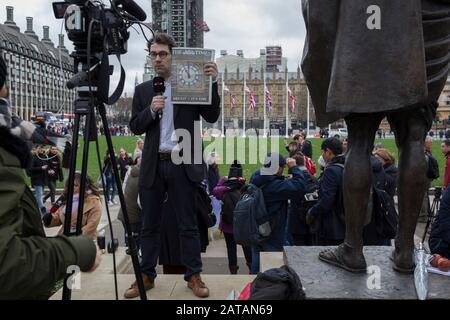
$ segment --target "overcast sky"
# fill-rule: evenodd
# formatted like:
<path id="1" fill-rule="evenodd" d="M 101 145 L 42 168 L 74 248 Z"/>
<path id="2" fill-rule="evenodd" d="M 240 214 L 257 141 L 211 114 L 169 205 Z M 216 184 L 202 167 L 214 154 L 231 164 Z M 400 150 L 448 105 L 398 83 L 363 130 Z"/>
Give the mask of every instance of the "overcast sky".
<path id="1" fill-rule="evenodd" d="M 260 49 L 268 45 L 282 45 L 284 56 L 288 58 L 288 66 L 291 71 L 295 71 L 301 59 L 305 34 L 305 29 L 301 12 L 301 0 L 286 0 L 282 1 L 264 0 L 204 0 L 204 18 L 211 30 L 205 34 L 205 48 L 216 50 L 216 56 L 220 55 L 220 50 L 225 49 L 230 54 L 235 54 L 238 49 L 244 50 L 245 57 L 258 57 Z M 6 19 L 6 6 L 14 6 L 14 20 L 23 33 L 26 29 L 26 16 L 34 16 L 34 29 L 41 40 L 42 37 L 42 25 L 50 25 L 50 36 L 56 46 L 58 42 L 57 34 L 61 32 L 62 20 L 55 20 L 52 9 L 52 0 L 2 0 L 0 10 L 0 22 L 4 23 Z M 125 91 L 132 95 L 136 74 L 141 83 L 146 56 L 145 47 L 146 42 L 143 36 L 131 29 L 131 37 L 128 44 L 128 53 L 121 58 L 127 74 Z M 147 22 L 151 22 L 151 0 L 135 0 L 144 10 L 147 14 Z M 65 45 L 71 52 L 73 47 L 65 36 Z M 118 68 L 116 68 L 114 79 L 118 79 Z M 110 86 L 115 86 L 116 82 L 112 82 Z"/>

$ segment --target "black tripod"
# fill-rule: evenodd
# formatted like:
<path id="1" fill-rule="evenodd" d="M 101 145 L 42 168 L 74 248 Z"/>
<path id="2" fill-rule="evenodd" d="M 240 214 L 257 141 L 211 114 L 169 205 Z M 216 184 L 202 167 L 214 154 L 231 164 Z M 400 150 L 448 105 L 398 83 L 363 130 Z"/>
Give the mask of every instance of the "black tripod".
<path id="1" fill-rule="evenodd" d="M 96 87 L 92 86 L 86 78 L 87 82 L 82 82 L 78 87 L 78 97 L 75 103 L 74 111 L 75 115 L 72 141 L 73 151 L 71 156 L 68 183 L 68 190 L 66 206 L 66 213 L 64 227 L 64 234 L 68 236 L 80 235 L 82 222 L 84 202 L 84 197 L 86 190 L 86 178 L 88 162 L 89 146 L 91 141 L 95 141 L 97 148 L 97 156 L 100 168 L 101 165 L 95 116 L 97 110 L 101 118 L 107 143 L 107 147 L 117 187 L 121 207 L 123 214 L 128 246 L 127 254 L 131 256 L 132 261 L 141 300 L 147 300 L 146 294 L 143 283 L 138 257 L 138 251 L 135 239 L 132 232 L 126 207 L 116 158 L 114 152 L 110 130 L 107 121 L 105 105 L 95 97 Z M 83 115 L 86 119 L 85 124 L 83 153 L 80 184 L 80 195 L 77 219 L 76 230 L 71 231 L 71 217 L 73 200 L 74 182 L 77 158 L 78 135 L 80 128 L 80 122 Z M 71 300 L 71 291 L 67 284 L 67 280 L 72 275 L 67 275 L 64 282 L 63 295 L 63 300 Z M 117 282 L 115 264 L 115 257 L 113 254 L 114 266 L 114 271 L 116 286 L 116 300 L 117 298 Z M 109 212 L 108 210 L 108 216 L 111 233 L 111 238 L 113 241 L 112 227 Z M 102 183 L 105 191 L 105 182 L 102 176 Z"/>
<path id="2" fill-rule="evenodd" d="M 430 207 L 430 205 L 429 196 L 428 199 L 428 207 L 427 220 L 424 232 L 422 239 L 422 243 L 425 243 L 425 240 L 429 231 L 430 226 L 432 225 L 439 210 L 441 197 L 442 195 L 442 188 L 440 187 L 435 187 L 434 198 L 432 203 Z"/>

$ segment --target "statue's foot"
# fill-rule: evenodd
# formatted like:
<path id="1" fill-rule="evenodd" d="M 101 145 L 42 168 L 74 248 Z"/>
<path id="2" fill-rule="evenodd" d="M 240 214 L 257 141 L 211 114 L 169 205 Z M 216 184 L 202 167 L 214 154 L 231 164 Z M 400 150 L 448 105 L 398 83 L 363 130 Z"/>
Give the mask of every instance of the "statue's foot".
<path id="1" fill-rule="evenodd" d="M 401 273 L 409 274 L 414 273 L 415 268 L 414 255 L 414 250 L 402 250 L 395 248 L 397 249 L 394 249 L 391 256 L 391 260 L 393 261 L 393 269 L 398 272 Z"/>
<path id="2" fill-rule="evenodd" d="M 362 250 L 357 250 L 344 243 L 335 249 L 331 249 L 325 250 L 319 253 L 319 259 L 325 262 L 344 269 L 350 272 L 355 273 L 365 273 L 367 267 L 365 259 Z"/>

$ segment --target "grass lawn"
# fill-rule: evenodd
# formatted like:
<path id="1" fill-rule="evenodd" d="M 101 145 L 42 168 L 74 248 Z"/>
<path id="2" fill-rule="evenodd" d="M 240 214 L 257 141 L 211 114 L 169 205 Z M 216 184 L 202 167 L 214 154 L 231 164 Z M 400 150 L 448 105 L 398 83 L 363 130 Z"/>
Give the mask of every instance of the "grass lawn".
<path id="1" fill-rule="evenodd" d="M 217 151 L 223 163 L 219 167 L 221 176 L 228 174 L 229 164 L 237 157 L 241 162 L 245 159 L 244 172 L 244 176 L 248 179 L 255 170 L 259 167 L 258 160 L 263 158 L 264 154 L 271 150 L 272 143 L 275 149 L 279 149 L 280 154 L 287 156 L 287 152 L 284 147 L 284 138 L 264 139 L 258 141 L 251 136 L 246 138 L 216 138 L 206 139 L 204 142 L 206 152 L 212 151 L 213 145 L 217 148 Z M 117 136 L 113 138 L 113 144 L 118 155 L 120 148 L 124 148 L 131 156 L 134 151 L 136 139 L 134 136 L 128 137 Z M 95 147 L 95 143 L 91 143 L 90 146 L 88 166 L 88 174 L 96 180 L 99 175 L 99 170 Z M 440 150 L 440 141 L 433 141 L 433 153 L 439 163 L 440 173 L 440 178 L 434 181 L 433 186 L 442 185 L 443 181 L 443 174 L 445 166 L 444 157 Z M 377 139 L 375 143 L 381 143 L 395 155 L 398 160 L 398 153 L 394 139 Z M 313 147 L 313 159 L 317 165 L 317 160 L 321 153 L 320 148 L 322 139 L 311 139 Z M 100 155 L 102 162 L 106 151 L 106 139 L 100 135 L 99 140 Z M 81 170 L 83 139 L 80 138 L 78 151 L 77 170 Z M 58 187 L 62 187 L 62 183 L 58 183 Z M 256 146 L 258 144 L 258 148 L 250 148 Z M 278 148 L 275 144 L 278 143 Z"/>

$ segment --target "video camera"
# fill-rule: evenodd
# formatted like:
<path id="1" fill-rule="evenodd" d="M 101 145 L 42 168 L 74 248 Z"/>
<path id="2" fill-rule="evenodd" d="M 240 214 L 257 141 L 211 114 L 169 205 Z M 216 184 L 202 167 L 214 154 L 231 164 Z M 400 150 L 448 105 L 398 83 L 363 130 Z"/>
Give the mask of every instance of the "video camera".
<path id="1" fill-rule="evenodd" d="M 102 52 L 105 48 L 108 55 L 115 54 L 125 54 L 127 51 L 127 43 L 129 36 L 128 27 L 134 22 L 146 20 L 146 13 L 132 0 L 111 0 L 111 8 L 106 8 L 101 2 L 89 0 L 66 0 L 66 1 L 53 3 L 54 14 L 57 19 L 65 18 L 65 27 L 69 38 L 74 44 L 76 51 L 86 49 L 88 36 L 91 36 L 92 52 Z M 92 25 L 91 34 L 88 34 L 92 20 L 98 23 Z"/>
<path id="2" fill-rule="evenodd" d="M 108 97 L 109 87 L 109 78 L 112 73 L 112 68 L 109 64 L 108 56 L 113 54 L 117 56 L 120 62 L 120 55 L 127 53 L 127 42 L 130 36 L 128 30 L 133 24 L 137 24 L 142 28 L 142 23 L 146 18 L 145 12 L 132 0 L 110 0 L 111 8 L 106 8 L 104 4 L 98 0 L 66 0 L 65 2 L 53 2 L 53 9 L 56 19 L 65 19 L 65 28 L 69 39 L 73 42 L 75 49 L 71 55 L 74 59 L 74 69 L 76 73 L 67 83 L 69 90 L 78 87 L 89 87 L 91 92 L 96 90 L 96 104 L 101 103 L 112 105 L 119 99 L 123 91 L 125 79 L 125 70 L 121 67 L 121 77 L 117 88 L 111 97 Z"/>

